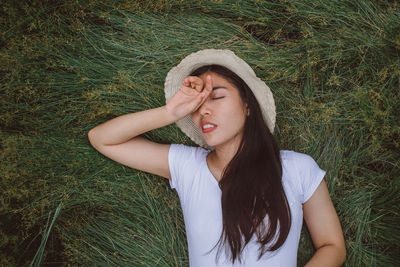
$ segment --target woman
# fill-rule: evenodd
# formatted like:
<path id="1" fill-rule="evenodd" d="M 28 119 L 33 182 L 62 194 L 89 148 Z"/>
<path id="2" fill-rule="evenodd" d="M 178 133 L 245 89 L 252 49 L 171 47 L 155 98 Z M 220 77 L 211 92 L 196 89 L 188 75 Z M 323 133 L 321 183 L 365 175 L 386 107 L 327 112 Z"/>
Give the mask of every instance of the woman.
<path id="1" fill-rule="evenodd" d="M 272 134 L 275 122 L 275 106 L 271 91 L 255 74 L 251 67 L 229 50 L 206 49 L 189 55 L 168 73 L 165 84 L 167 104 L 162 107 L 117 117 L 96 127 L 89 132 L 89 140 L 98 151 L 110 158 L 127 166 L 168 178 L 172 188 L 177 190 L 182 207 L 188 241 L 190 266 L 296 266 L 297 253 L 303 217 L 311 235 L 316 251 L 306 266 L 340 266 L 345 260 L 345 247 L 341 227 L 323 178 L 325 174 L 310 156 L 292 151 L 279 150 Z M 175 122 L 200 148 L 178 144 L 156 144 L 138 135 Z"/>

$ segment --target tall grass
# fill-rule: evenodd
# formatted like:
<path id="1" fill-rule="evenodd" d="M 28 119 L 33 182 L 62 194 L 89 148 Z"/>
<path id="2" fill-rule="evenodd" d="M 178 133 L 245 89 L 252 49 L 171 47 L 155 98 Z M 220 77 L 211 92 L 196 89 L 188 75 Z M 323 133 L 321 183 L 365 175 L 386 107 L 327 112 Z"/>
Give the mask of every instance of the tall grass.
<path id="1" fill-rule="evenodd" d="M 160 106 L 165 104 L 163 86 L 166 73 L 189 53 L 206 48 L 229 48 L 249 63 L 273 91 L 278 111 L 275 135 L 282 149 L 290 149 L 310 154 L 327 173 L 326 179 L 344 231 L 348 255 L 344 266 L 396 266 L 400 261 L 398 254 L 400 241 L 399 216 L 400 108 L 399 103 L 400 57 L 400 12 L 397 2 L 383 1 L 190 1 L 106 1 L 102 5 L 94 1 L 59 2 L 55 1 L 5 2 L 1 11 L 0 67 L 1 182 L 0 229 L 1 265 L 46 265 L 188 266 L 188 256 L 182 215 L 178 198 L 165 179 L 137 171 L 115 163 L 95 151 L 87 141 L 87 132 L 98 124 L 120 115 Z M 174 124 L 145 134 L 147 138 L 159 142 L 193 144 Z M 304 227 L 299 247 L 298 264 L 303 265 L 314 252 L 309 234 Z"/>

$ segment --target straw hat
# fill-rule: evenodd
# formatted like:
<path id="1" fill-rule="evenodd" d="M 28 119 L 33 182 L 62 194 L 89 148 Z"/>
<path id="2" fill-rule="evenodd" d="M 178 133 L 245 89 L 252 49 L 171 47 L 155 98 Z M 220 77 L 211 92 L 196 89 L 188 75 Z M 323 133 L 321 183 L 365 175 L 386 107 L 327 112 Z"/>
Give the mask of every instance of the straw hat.
<path id="1" fill-rule="evenodd" d="M 212 49 L 205 49 L 191 54 L 187 56 L 176 66 L 169 71 L 166 77 L 164 90 L 165 90 L 166 103 L 172 98 L 182 85 L 183 79 L 190 75 L 195 70 L 203 66 L 215 64 L 223 66 L 229 69 L 238 75 L 248 86 L 252 91 L 258 102 L 262 111 L 264 119 L 271 133 L 273 133 L 276 119 L 276 111 L 275 104 L 272 93 L 268 86 L 259 78 L 256 75 L 252 68 L 243 60 L 237 56 L 230 50 Z M 200 130 L 196 127 L 189 114 L 184 118 L 176 122 L 178 126 L 189 138 L 202 147 L 209 149 L 214 149 L 207 145 Z"/>

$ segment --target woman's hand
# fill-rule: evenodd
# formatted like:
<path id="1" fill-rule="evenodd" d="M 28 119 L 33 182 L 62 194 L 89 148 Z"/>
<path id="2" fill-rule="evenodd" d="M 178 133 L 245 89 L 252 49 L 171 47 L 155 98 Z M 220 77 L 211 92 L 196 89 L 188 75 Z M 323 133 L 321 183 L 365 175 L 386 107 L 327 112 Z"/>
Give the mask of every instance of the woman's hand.
<path id="1" fill-rule="evenodd" d="M 209 95 L 212 91 L 212 83 L 211 76 L 207 74 L 205 87 L 203 80 L 196 76 L 189 76 L 184 79 L 182 83 L 183 85 L 175 95 L 170 99 L 166 105 L 167 112 L 177 120 L 179 120 L 197 110 Z"/>

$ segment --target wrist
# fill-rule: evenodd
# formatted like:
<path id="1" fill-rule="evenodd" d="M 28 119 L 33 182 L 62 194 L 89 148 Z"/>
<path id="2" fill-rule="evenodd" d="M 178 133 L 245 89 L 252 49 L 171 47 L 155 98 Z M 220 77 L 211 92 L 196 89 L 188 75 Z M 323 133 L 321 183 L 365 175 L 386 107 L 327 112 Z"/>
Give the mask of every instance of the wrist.
<path id="1" fill-rule="evenodd" d="M 175 113 L 171 111 L 167 105 L 165 105 L 161 107 L 162 110 L 166 116 L 167 119 L 170 124 L 174 123 L 182 118 L 177 117 Z"/>

